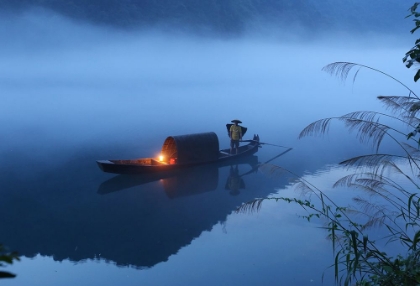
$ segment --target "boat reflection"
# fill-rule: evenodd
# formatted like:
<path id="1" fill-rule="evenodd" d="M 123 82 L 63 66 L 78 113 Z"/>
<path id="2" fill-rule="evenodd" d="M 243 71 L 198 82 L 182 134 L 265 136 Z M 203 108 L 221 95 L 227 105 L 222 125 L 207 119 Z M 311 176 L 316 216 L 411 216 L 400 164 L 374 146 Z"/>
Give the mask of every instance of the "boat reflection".
<path id="1" fill-rule="evenodd" d="M 238 165 L 233 166 L 233 164 L 230 168 L 230 171 L 229 176 L 226 182 L 225 187 L 226 190 L 230 190 L 230 194 L 233 195 L 237 195 L 240 193 L 240 189 L 245 189 L 245 184 L 243 178 L 239 174 L 239 170 Z"/>
<path id="2" fill-rule="evenodd" d="M 219 183 L 219 169 L 230 164 L 210 164 L 212 165 L 198 166 L 187 169 L 173 171 L 165 173 L 147 174 L 134 175 L 126 174 L 116 176 L 102 183 L 98 189 L 98 194 L 106 194 L 147 184 L 156 181 L 160 181 L 166 194 L 169 198 L 173 198 L 192 195 L 216 190 Z M 243 179 L 239 177 L 238 165 L 246 166 L 248 170 L 247 174 L 258 170 L 258 157 L 254 155 L 238 159 L 230 163 L 231 169 L 229 178 L 230 182 L 226 186 L 234 187 L 234 182 L 236 178 L 244 184 Z M 231 172 L 235 169 L 235 173 Z"/>
<path id="3" fill-rule="evenodd" d="M 47 181 L 40 178 L 30 183 L 31 188 L 43 191 L 39 192 L 27 192 L 29 184 L 24 184 L 14 196 L 4 197 L 0 214 L 4 218 L 0 222 L 0 241 L 11 248 L 19 251 L 22 256 L 33 257 L 39 254 L 53 257 L 55 261 L 69 260 L 75 262 L 82 262 L 88 259 L 101 259 L 118 265 L 139 268 L 149 268 L 168 259 L 182 248 L 188 245 L 205 231 L 210 231 L 215 225 L 225 222 L 228 216 L 243 203 L 258 197 L 266 197 L 278 187 L 278 180 L 271 182 L 261 172 L 257 172 L 259 165 L 258 156 L 250 156 L 226 165 L 212 165 L 195 167 L 178 172 L 156 175 L 118 175 L 100 183 L 106 175 L 100 173 L 95 181 L 96 172 L 91 171 L 91 165 L 86 165 L 86 169 L 69 165 L 60 170 L 53 170 Z M 17 193 L 27 197 L 28 204 L 24 204 Z M 73 173 L 72 181 L 68 180 L 68 173 Z M 65 191 L 56 192 L 60 188 Z"/>

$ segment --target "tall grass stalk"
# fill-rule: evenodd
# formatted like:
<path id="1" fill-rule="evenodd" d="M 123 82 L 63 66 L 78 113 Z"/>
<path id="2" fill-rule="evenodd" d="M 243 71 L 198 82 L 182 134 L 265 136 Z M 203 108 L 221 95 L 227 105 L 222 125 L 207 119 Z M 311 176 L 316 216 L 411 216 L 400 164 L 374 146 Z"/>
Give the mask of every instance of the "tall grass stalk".
<path id="1" fill-rule="evenodd" d="M 336 284 L 343 285 L 420 285 L 420 197 L 418 193 L 420 185 L 420 142 L 416 135 L 420 130 L 420 120 L 417 116 L 420 109 L 420 99 L 415 92 L 393 77 L 379 70 L 360 64 L 345 62 L 338 62 L 325 66 L 324 70 L 345 80 L 355 68 L 364 68 L 380 73 L 402 85 L 407 91 L 407 96 L 377 96 L 386 108 L 386 112 L 364 111 L 353 112 L 339 117 L 332 117 L 319 120 L 310 124 L 301 131 L 299 138 L 320 135 L 329 132 L 331 123 L 335 121 L 341 122 L 349 131 L 354 133 L 361 142 L 372 146 L 375 153 L 358 156 L 339 163 L 353 172 L 338 180 L 333 187 L 344 187 L 364 193 L 367 197 L 354 197 L 352 206 L 339 206 L 330 195 L 305 179 L 296 175 L 284 168 L 270 164 L 264 164 L 259 168 L 264 172 L 274 175 L 282 176 L 286 173 L 297 178 L 293 186 L 303 194 L 299 198 L 277 197 L 258 199 L 243 205 L 237 210 L 241 212 L 258 211 L 266 199 L 297 204 L 307 212 L 303 217 L 309 221 L 316 218 L 322 219 L 325 223 L 324 227 L 332 244 L 334 259 L 332 264 Z M 381 151 L 385 137 L 387 144 L 394 144 L 399 147 L 400 152 L 393 154 Z M 382 237 L 373 239 L 372 227 L 383 227 L 388 233 Z M 397 255 L 388 254 L 394 242 L 400 244 L 402 251 Z M 407 134 L 401 130 L 407 127 L 413 131 Z M 358 69 L 353 75 L 353 82 L 358 75 Z"/>

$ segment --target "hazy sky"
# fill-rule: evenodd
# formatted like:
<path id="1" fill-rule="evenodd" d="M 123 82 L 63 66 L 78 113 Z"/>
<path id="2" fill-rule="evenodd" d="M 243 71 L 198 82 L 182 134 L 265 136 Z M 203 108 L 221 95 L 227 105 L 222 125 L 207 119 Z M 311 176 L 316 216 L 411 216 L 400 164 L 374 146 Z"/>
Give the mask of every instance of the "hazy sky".
<path id="1" fill-rule="evenodd" d="M 414 72 L 403 65 L 401 59 L 415 39 L 407 32 L 407 36 L 383 35 L 371 35 L 360 38 L 346 33 L 327 34 L 307 40 L 290 31 L 263 36 L 254 34 L 233 39 L 191 36 L 183 33 L 167 33 L 155 30 L 124 31 L 75 22 L 53 13 L 39 11 L 1 17 L 0 36 L 8 40 L 0 46 L 0 83 L 3 95 L 3 103 L 0 108 L 1 119 L 11 123 L 2 127 L 11 138 L 28 136 L 29 129 L 47 140 L 52 138 L 66 144 L 94 140 L 106 134 L 124 134 L 138 130 L 160 130 L 163 136 L 211 130 L 234 117 L 243 118 L 254 130 L 269 122 L 280 124 L 283 130 L 286 121 L 291 133 L 295 134 L 304 126 L 314 120 L 370 107 L 378 94 L 405 94 L 405 90 L 393 81 L 366 70 L 361 71 L 353 87 L 351 80 L 344 84 L 320 70 L 324 65 L 337 61 L 348 61 L 364 64 L 387 72 L 411 86 Z"/>

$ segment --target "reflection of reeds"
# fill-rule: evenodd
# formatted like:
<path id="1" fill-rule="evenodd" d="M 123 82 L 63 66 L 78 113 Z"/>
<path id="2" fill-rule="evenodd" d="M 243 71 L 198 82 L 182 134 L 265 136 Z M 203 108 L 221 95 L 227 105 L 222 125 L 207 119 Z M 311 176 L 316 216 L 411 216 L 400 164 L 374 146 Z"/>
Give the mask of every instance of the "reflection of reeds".
<path id="1" fill-rule="evenodd" d="M 236 212 L 243 213 L 254 213 L 259 211 L 261 207 L 263 201 L 267 199 L 260 198 L 258 198 L 243 204 L 236 210 Z"/>
<path id="2" fill-rule="evenodd" d="M 288 173 L 289 173 L 289 171 L 279 166 L 269 163 L 264 163 L 259 166 L 259 170 L 267 176 L 273 178 L 279 178 Z"/>

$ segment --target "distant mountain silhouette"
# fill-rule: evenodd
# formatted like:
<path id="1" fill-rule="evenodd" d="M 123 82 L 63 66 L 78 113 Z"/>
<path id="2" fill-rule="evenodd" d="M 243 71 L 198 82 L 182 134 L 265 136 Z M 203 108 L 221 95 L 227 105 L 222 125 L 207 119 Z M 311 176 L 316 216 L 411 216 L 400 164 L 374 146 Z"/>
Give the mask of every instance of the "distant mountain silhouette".
<path id="1" fill-rule="evenodd" d="M 263 1 L 257 0 L 236 1 L 232 0 L 215 0 L 209 1 L 187 0 L 161 0 L 157 1 L 147 0 L 63 0 L 59 1 L 53 0 L 0 0 L 0 9 L 12 11 L 22 11 L 35 7 L 42 7 L 56 12 L 71 18 L 95 23 L 115 26 L 123 28 L 142 28 L 152 26 L 157 26 L 169 28 L 181 28 L 194 31 L 203 31 L 233 34 L 241 33 L 249 29 L 260 30 L 270 26 L 276 28 L 293 27 L 297 26 L 312 31 L 335 29 L 354 31 L 370 31 L 395 32 L 408 31 L 400 26 L 407 26 L 412 23 L 404 18 L 414 1 L 409 0 L 352 0 L 337 1 L 333 0 L 267 0 Z"/>

